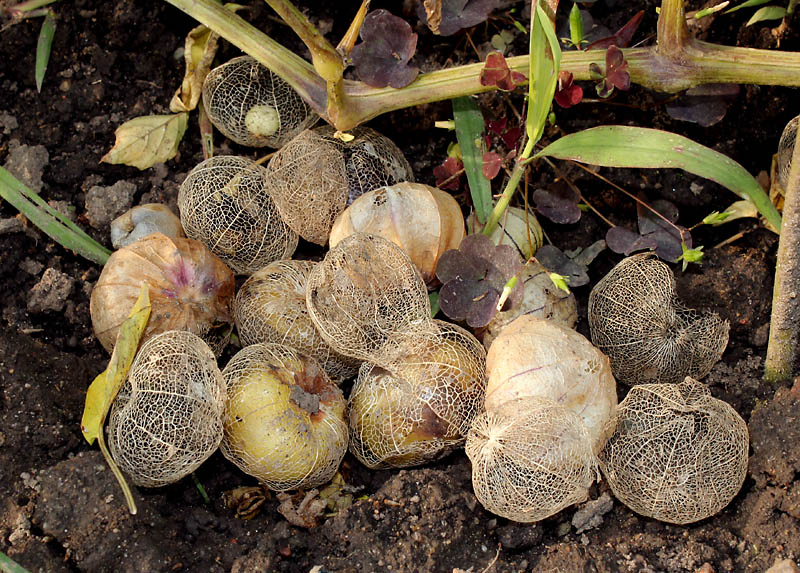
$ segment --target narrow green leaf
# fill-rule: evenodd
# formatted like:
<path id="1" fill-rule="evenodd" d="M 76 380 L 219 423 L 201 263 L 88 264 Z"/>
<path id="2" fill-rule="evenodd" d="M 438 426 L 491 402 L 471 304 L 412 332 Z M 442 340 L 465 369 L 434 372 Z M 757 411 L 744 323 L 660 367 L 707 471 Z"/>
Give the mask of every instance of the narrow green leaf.
<path id="1" fill-rule="evenodd" d="M 178 114 L 143 116 L 134 118 L 119 126 L 115 132 L 116 141 L 112 149 L 102 158 L 101 162 L 130 165 L 143 170 L 172 158 L 176 155 L 179 143 L 188 125 L 188 112 L 176 113 Z"/>
<path id="2" fill-rule="evenodd" d="M 71 250 L 92 261 L 104 265 L 111 252 L 93 239 L 69 219 L 46 203 L 40 196 L 26 186 L 5 169 L 0 166 L 0 197 L 7 201 L 25 216 L 35 225 L 50 237 L 65 248 Z"/>
<path id="3" fill-rule="evenodd" d="M 29 573 L 29 571 L 17 563 L 0 550 L 0 572 L 5 573 Z"/>
<path id="4" fill-rule="evenodd" d="M 530 52 L 529 67 L 529 102 L 526 120 L 526 131 L 528 138 L 522 157 L 527 158 L 542 135 L 547 121 L 557 83 L 558 72 L 560 68 L 561 50 L 550 20 L 538 0 L 533 13 L 529 48 Z"/>
<path id="5" fill-rule="evenodd" d="M 750 26 L 759 22 L 771 20 L 779 20 L 785 17 L 786 13 L 786 9 L 779 6 L 765 6 L 756 11 L 747 23 L 746 26 Z"/>
<path id="6" fill-rule="evenodd" d="M 738 5 L 725 11 L 726 14 L 732 13 L 744 8 L 759 6 L 767 3 L 773 0 L 748 0 Z"/>
<path id="7" fill-rule="evenodd" d="M 483 175 L 483 146 L 484 120 L 478 105 L 472 98 L 466 96 L 453 99 L 453 107 L 455 123 L 455 129 L 465 171 L 468 181 L 473 204 L 477 218 L 481 223 L 485 223 L 488 215 L 492 208 L 491 182 Z"/>
<path id="8" fill-rule="evenodd" d="M 714 181 L 729 189 L 744 199 L 751 201 L 770 224 L 779 232 L 781 225 L 781 218 L 774 206 L 755 178 L 739 164 L 730 158 L 680 135 L 654 129 L 623 126 L 601 126 L 565 136 L 557 140 L 535 155 L 535 158 L 548 156 L 607 167 L 642 168 L 679 168 Z"/>
<path id="9" fill-rule="evenodd" d="M 52 10 L 48 10 L 39 33 L 37 45 L 35 65 L 35 79 L 37 88 L 37 92 L 41 93 L 41 88 L 50 57 L 51 53 L 53 40 L 56 28 L 56 18 L 55 14 Z"/>
<path id="10" fill-rule="evenodd" d="M 570 37 L 572 45 L 579 49 L 583 42 L 584 33 L 581 13 L 577 3 L 573 3 L 573 5 L 569 15 L 569 21 Z"/>

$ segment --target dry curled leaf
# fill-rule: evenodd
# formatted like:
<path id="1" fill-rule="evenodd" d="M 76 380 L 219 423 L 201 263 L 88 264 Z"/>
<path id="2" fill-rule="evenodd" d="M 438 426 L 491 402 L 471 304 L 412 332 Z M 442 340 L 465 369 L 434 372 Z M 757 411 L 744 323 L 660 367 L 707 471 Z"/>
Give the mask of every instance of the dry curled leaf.
<path id="1" fill-rule="evenodd" d="M 170 110 L 175 113 L 192 111 L 196 107 L 202 94 L 202 85 L 216 54 L 219 36 L 205 26 L 200 25 L 190 31 L 186 38 L 184 56 L 186 66 L 185 75 L 181 85 L 177 90 L 170 103 Z"/>
<path id="2" fill-rule="evenodd" d="M 462 30 L 476 25 L 486 20 L 490 12 L 498 7 L 500 3 L 498 0 L 426 0 L 423 4 L 419 4 L 418 15 L 426 23 L 433 33 L 443 36 L 450 36 Z"/>
<path id="3" fill-rule="evenodd" d="M 440 34 L 440 27 L 442 19 L 442 0 L 424 0 L 423 5 L 425 11 L 426 21 L 429 28 L 434 34 Z"/>
<path id="4" fill-rule="evenodd" d="M 188 113 L 183 112 L 175 114 L 143 116 L 137 117 L 126 122 L 119 126 L 115 132 L 116 141 L 113 148 L 99 161 L 114 164 L 126 164 L 144 170 L 158 163 L 162 163 L 174 157 L 177 153 L 178 146 L 187 127 L 188 119 Z"/>

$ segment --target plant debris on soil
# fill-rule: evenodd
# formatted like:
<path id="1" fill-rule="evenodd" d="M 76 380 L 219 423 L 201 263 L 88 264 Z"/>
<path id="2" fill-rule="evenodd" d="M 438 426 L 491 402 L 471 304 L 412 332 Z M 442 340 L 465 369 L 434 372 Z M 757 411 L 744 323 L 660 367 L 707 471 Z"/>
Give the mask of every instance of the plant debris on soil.
<path id="1" fill-rule="evenodd" d="M 731 323 L 731 339 L 722 359 L 704 380 L 715 397 L 728 401 L 748 423 L 751 445 L 748 475 L 739 495 L 718 515 L 688 526 L 674 526 L 638 516 L 611 497 L 603 480 L 592 487 L 589 501 L 531 526 L 511 522 L 485 511 L 472 493 L 469 461 L 461 450 L 434 464 L 406 470 L 368 471 L 348 454 L 340 471 L 353 501 L 317 513 L 312 529 L 291 524 L 276 508 L 297 513 L 305 500 L 288 500 L 255 490 L 238 511 L 226 504 L 226 492 L 259 484 L 216 453 L 190 478 L 164 488 L 134 490 L 139 513 L 130 516 L 115 479 L 99 451 L 82 440 L 80 422 L 86 389 L 109 359 L 90 329 L 89 296 L 101 268 L 57 245 L 5 203 L 0 203 L 0 438 L 0 551 L 31 571 L 610 571 L 763 571 L 783 561 L 781 571 L 795 571 L 800 552 L 800 386 L 778 388 L 761 381 L 767 338 L 777 237 L 751 219 L 693 231 L 694 244 L 706 246 L 703 262 L 677 274 L 679 296 L 694 308 L 715 311 Z M 181 48 L 193 21 L 164 2 L 114 3 L 82 0 L 54 5 L 59 21 L 41 95 L 35 90 L 34 61 L 40 20 L 26 20 L 3 31 L 0 39 L 0 163 L 103 244 L 110 246 L 108 222 L 131 205 L 161 201 L 176 210 L 177 187 L 203 157 L 196 117 L 192 118 L 176 159 L 146 171 L 98 162 L 114 143 L 114 129 L 133 116 L 165 113 L 183 74 Z M 744 85 L 720 122 L 708 128 L 671 119 L 663 105 L 664 96 L 633 86 L 607 103 L 585 103 L 557 111 L 559 127 L 568 133 L 599 124 L 633 124 L 678 132 L 736 159 L 753 175 L 768 169 L 783 126 L 797 114 L 797 89 Z M 432 185 L 447 153 L 447 136 L 432 123 L 452 118 L 449 101 L 399 111 L 377 118 L 370 125 L 393 139 L 408 157 L 418 181 Z M 678 171 L 603 170 L 603 174 L 633 193 L 644 191 L 649 199 L 673 201 L 688 228 L 713 210 L 722 211 L 737 198 L 716 184 Z M 463 36 L 435 37 L 410 12 L 405 15 L 420 38 L 413 63 L 424 72 L 454 62 L 479 61 Z M 636 230 L 637 205 L 582 171 L 560 164 L 591 204 L 615 223 Z M 701 40 L 761 48 L 776 48 L 777 38 L 765 25 L 744 26 L 749 16 L 745 11 L 715 18 L 701 32 Z M 589 211 L 576 224 L 544 224 L 548 237 L 563 251 L 586 247 L 605 236 L 608 226 Z M 640 30 L 654 32 L 656 1 L 631 5 L 598 1 L 596 18 L 613 31 L 642 9 L 646 10 Z M 575 289 L 580 311 L 579 331 L 587 335 L 586 304 L 590 288 L 622 258 L 606 249 L 589 268 L 590 284 Z M 312 19 L 331 39 L 343 36 L 352 13 L 331 4 L 312 12 Z M 255 4 L 247 17 L 298 53 L 306 53 L 289 29 L 272 20 L 267 7 Z M 487 120 L 505 116 L 506 97 L 490 94 L 479 98 Z M 532 191 L 553 181 L 554 173 L 544 164 L 531 173 Z M 800 50 L 797 24 L 781 37 L 781 50 Z M 260 156 L 216 136 L 217 152 Z M 528 40 L 518 33 L 509 54 L 523 54 Z M 514 26 L 498 18 L 489 22 L 490 35 Z M 240 54 L 222 41 L 218 62 Z M 398 3 L 377 2 L 372 9 L 385 7 L 400 15 Z M 322 250 L 304 243 L 308 257 L 320 257 Z M 740 239 L 715 247 L 741 231 Z M 469 199 L 454 192 L 463 206 Z"/>

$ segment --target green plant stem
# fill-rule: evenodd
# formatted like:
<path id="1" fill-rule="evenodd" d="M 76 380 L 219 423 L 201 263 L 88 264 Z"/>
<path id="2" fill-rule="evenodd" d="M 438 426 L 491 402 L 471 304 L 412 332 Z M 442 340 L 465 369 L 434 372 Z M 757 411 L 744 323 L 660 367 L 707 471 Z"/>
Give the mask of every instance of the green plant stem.
<path id="1" fill-rule="evenodd" d="M 773 295 L 769 337 L 764 372 L 764 379 L 773 383 L 788 382 L 792 377 L 800 349 L 800 268 L 800 144 L 796 143 L 793 150 L 791 167 L 785 193 L 782 224 L 778 248 Z"/>
<path id="2" fill-rule="evenodd" d="M 482 232 L 487 236 L 491 235 L 505 212 L 510 202 L 527 167 L 523 160 L 519 160 L 515 164 L 508 182 L 505 187 L 498 201 L 495 205 L 490 215 Z"/>
<path id="3" fill-rule="evenodd" d="M 0 196 L 11 204 L 40 229 L 65 248 L 71 250 L 92 261 L 104 265 L 111 252 L 93 239 L 69 219 L 48 205 L 41 197 L 18 180 L 6 170 L 0 166 Z"/>
<path id="4" fill-rule="evenodd" d="M 657 50 L 660 55 L 670 58 L 679 58 L 688 42 L 690 37 L 686 22 L 684 0 L 662 0 L 661 8 L 657 25 Z"/>
<path id="5" fill-rule="evenodd" d="M 317 112 L 341 131 L 345 131 L 383 113 L 426 103 L 491 91 L 496 87 L 480 85 L 480 74 L 485 64 L 479 63 L 421 74 L 414 82 L 402 89 L 373 88 L 360 82 L 344 80 L 339 84 L 342 89 L 342 106 L 334 119 L 328 114 L 327 89 L 325 80 L 315 73 L 313 66 L 213 0 L 167 0 L 261 62 L 292 85 Z M 678 54 L 665 55 L 661 46 L 623 50 L 632 82 L 657 91 L 673 93 L 707 83 L 727 83 L 800 86 L 800 53 L 723 46 L 689 39 Z M 572 72 L 576 80 L 590 80 L 589 64 L 594 63 L 603 66 L 605 53 L 600 50 L 568 52 L 563 55 L 561 68 Z M 529 63 L 528 55 L 507 58 L 509 67 L 527 75 Z M 666 6 L 674 13 L 677 9 L 676 0 L 664 0 Z"/>
<path id="6" fill-rule="evenodd" d="M 97 436 L 97 440 L 99 447 L 119 485 L 122 490 L 131 515 L 137 514 L 137 509 L 133 495 L 131 490 L 121 471 L 115 462 L 108 449 L 105 442 L 104 433 L 101 422 L 100 430 Z"/>
<path id="7" fill-rule="evenodd" d="M 29 571 L 17 563 L 0 550 L 0 572 L 5 573 L 29 573 Z"/>

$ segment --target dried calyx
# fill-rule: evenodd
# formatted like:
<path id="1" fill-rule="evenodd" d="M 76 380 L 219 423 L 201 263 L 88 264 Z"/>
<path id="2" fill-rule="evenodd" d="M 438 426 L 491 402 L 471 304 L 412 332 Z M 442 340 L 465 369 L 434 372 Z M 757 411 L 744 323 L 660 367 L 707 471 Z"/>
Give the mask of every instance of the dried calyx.
<path id="1" fill-rule="evenodd" d="M 424 325 L 430 322 L 430 304 L 426 287 L 419 272 L 405 253 L 394 243 L 379 236 L 362 233 L 357 233 L 346 238 L 328 252 L 324 260 L 311 270 L 306 283 L 306 303 L 312 320 L 326 342 L 339 354 L 382 365 L 403 354 L 404 350 L 392 340 L 401 333 Z"/>
<path id="2" fill-rule="evenodd" d="M 398 343 L 411 349 L 408 353 L 384 366 L 363 363 L 348 403 L 348 413 L 350 432 L 350 449 L 363 464 L 370 468 L 407 467 L 438 459 L 463 444 L 472 421 L 481 410 L 484 394 L 485 353 L 481 345 L 470 333 L 455 325 L 434 320 L 423 330 L 408 334 Z"/>
<path id="3" fill-rule="evenodd" d="M 730 405 L 713 397 L 704 385 L 688 377 L 680 384 L 647 384 L 634 387 L 619 406 L 615 431 L 600 456 L 601 469 L 615 497 L 637 513 L 663 521 L 679 524 L 691 523 L 716 514 L 729 503 L 741 488 L 747 472 L 749 441 L 747 425 Z"/>
<path id="4" fill-rule="evenodd" d="M 221 349 L 224 338 L 221 326 L 233 322 L 230 310 L 234 293 L 234 275 L 222 262 L 201 243 L 192 239 L 171 238 L 157 232 L 113 253 L 104 267 L 91 295 L 90 310 L 94 332 L 100 342 L 109 352 L 113 349 L 120 326 L 127 317 L 139 294 L 142 282 L 148 285 L 152 310 L 144 338 L 169 330 L 187 330 L 204 338 L 216 349 Z"/>
<path id="5" fill-rule="evenodd" d="M 158 203 L 149 203 L 134 207 L 112 221 L 110 227 L 110 234 L 113 247 L 118 249 L 156 232 L 175 238 L 184 238 L 185 234 L 178 218 L 166 205 Z"/>
<path id="6" fill-rule="evenodd" d="M 333 379 L 349 378 L 357 372 L 360 361 L 337 353 L 324 341 L 311 320 L 306 303 L 306 281 L 311 269 L 319 263 L 308 261 L 282 260 L 271 263 L 249 277 L 237 292 L 234 308 L 234 317 L 240 341 L 244 345 L 269 342 L 284 344 L 316 359 Z"/>
<path id="7" fill-rule="evenodd" d="M 291 228 L 306 240 L 322 245 L 326 244 L 335 219 L 356 197 L 370 190 L 402 181 L 414 181 L 410 167 L 401 152 L 390 140 L 368 128 L 360 127 L 353 130 L 354 139 L 346 142 L 335 137 L 333 128 L 327 126 L 302 132 L 275 154 L 268 164 L 270 193 L 275 200 L 282 215 Z"/>
<path id="8" fill-rule="evenodd" d="M 703 378 L 720 358 L 728 342 L 729 324 L 714 313 L 708 312 L 699 313 L 685 307 L 675 294 L 675 280 L 668 266 L 647 253 L 626 258 L 613 268 L 592 290 L 589 299 L 589 323 L 593 343 L 610 358 L 612 370 L 617 379 L 630 385 L 650 382 L 679 383 L 687 376 Z"/>
<path id="9" fill-rule="evenodd" d="M 452 196 L 445 192 L 423 184 L 402 182 L 391 186 L 379 188 L 365 193 L 359 197 L 337 217 L 330 234 L 330 244 L 333 248 L 343 239 L 355 233 L 370 233 L 384 237 L 402 248 L 419 270 L 427 285 L 435 280 L 435 271 L 439 258 L 446 250 L 458 248 L 465 235 L 463 219 L 459 205 Z"/>
<path id="10" fill-rule="evenodd" d="M 203 85 L 203 103 L 210 120 L 225 136 L 237 143 L 252 147 L 280 147 L 301 131 L 316 122 L 318 117 L 290 85 L 250 56 L 243 56 L 234 59 L 212 70 L 207 76 Z"/>
<path id="11" fill-rule="evenodd" d="M 222 453 L 243 471 L 257 478 L 271 489 L 278 491 L 312 488 L 331 480 L 347 448 L 347 427 L 344 419 L 345 401 L 341 391 L 329 378 L 314 359 L 281 344 L 256 344 L 246 347 L 234 356 L 223 371 L 229 395 L 224 414 L 224 438 L 221 444 Z"/>
<path id="12" fill-rule="evenodd" d="M 275 203 L 268 192 L 267 173 L 264 168 L 245 158 L 233 156 L 215 156 L 197 165 L 188 175 L 180 187 L 178 198 L 181 221 L 187 235 L 204 243 L 237 273 L 246 274 L 253 273 L 272 261 L 289 257 L 293 254 L 298 242 L 297 234 L 288 227 L 281 217 Z"/>
<path id="13" fill-rule="evenodd" d="M 222 417 L 226 396 L 225 384 L 212 351 L 200 338 L 186 331 L 168 331 L 151 338 L 139 350 L 132 365 L 127 379 L 114 402 L 109 417 L 108 433 L 110 450 L 116 462 L 136 485 L 151 487 L 163 486 L 177 481 L 192 472 L 216 450 L 222 438 Z"/>

